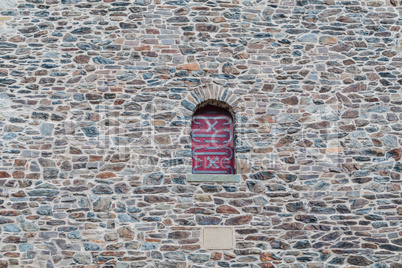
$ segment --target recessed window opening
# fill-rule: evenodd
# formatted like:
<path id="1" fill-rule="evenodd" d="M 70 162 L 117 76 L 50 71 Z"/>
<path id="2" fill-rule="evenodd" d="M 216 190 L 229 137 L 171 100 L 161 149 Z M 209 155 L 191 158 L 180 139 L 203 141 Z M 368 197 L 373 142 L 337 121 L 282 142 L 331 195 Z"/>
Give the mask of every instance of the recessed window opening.
<path id="1" fill-rule="evenodd" d="M 233 118 L 227 110 L 213 105 L 207 105 L 197 110 L 192 117 L 191 137 L 192 141 L 192 157 L 193 163 L 192 174 L 235 174 L 234 126 Z"/>

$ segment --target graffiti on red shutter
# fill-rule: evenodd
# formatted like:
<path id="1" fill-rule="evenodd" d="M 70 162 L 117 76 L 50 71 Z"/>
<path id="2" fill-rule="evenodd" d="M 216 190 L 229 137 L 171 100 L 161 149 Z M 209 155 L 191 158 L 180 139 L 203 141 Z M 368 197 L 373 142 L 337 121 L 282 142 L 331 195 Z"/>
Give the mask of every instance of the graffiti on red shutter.
<path id="1" fill-rule="evenodd" d="M 209 105 L 200 109 L 193 115 L 192 122 L 192 129 L 191 133 L 192 143 L 193 174 L 235 174 L 234 140 L 233 121 L 229 112 L 221 108 Z"/>

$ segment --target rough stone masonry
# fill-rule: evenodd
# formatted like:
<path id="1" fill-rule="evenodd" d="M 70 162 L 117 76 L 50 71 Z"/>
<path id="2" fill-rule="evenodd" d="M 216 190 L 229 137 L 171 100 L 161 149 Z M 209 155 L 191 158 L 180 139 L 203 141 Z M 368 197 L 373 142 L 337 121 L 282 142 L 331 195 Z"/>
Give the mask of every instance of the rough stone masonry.
<path id="1" fill-rule="evenodd" d="M 0 0 L 0 267 L 158 267 L 354 267 L 393 268 L 402 267 L 402 204 L 401 187 L 402 101 L 401 96 L 402 72 L 402 5 L 397 0 Z M 205 103 L 225 107 L 234 115 L 236 138 L 236 170 L 241 179 L 239 183 L 188 182 L 191 171 L 191 115 Z M 225 232 L 233 230 L 234 248 L 207 249 L 201 233 L 212 226 L 226 227 Z"/>

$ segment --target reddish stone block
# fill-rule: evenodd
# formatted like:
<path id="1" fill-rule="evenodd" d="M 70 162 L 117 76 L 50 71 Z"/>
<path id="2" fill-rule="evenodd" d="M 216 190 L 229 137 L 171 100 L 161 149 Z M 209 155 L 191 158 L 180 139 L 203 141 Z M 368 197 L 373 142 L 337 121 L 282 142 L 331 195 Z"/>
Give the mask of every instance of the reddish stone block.
<path id="1" fill-rule="evenodd" d="M 213 252 L 211 255 L 211 259 L 214 260 L 220 260 L 222 257 L 222 253 L 218 252 Z"/>
<path id="2" fill-rule="evenodd" d="M 200 70 L 200 68 L 198 64 L 199 63 L 188 63 L 190 64 L 185 64 L 177 66 L 176 69 L 179 70 L 184 70 L 193 71 Z"/>
<path id="3" fill-rule="evenodd" d="M 12 176 L 10 174 L 4 171 L 0 171 L 0 178 L 9 178 Z"/>
<path id="4" fill-rule="evenodd" d="M 147 45 L 143 46 L 137 47 L 134 47 L 135 52 L 136 51 L 147 51 L 151 50 L 151 47 Z"/>
<path id="5" fill-rule="evenodd" d="M 239 216 L 232 218 L 229 219 L 225 221 L 225 225 L 241 225 L 249 223 L 252 219 L 252 215 L 248 215 L 244 216 Z"/>
<path id="6" fill-rule="evenodd" d="M 116 177 L 116 174 L 112 172 L 104 172 L 99 174 L 98 173 L 97 178 L 103 178 L 101 179 L 110 178 Z"/>
<path id="7" fill-rule="evenodd" d="M 162 245 L 160 249 L 162 251 L 175 251 L 179 249 L 180 247 L 181 246 L 173 245 Z"/>
<path id="8" fill-rule="evenodd" d="M 14 171 L 12 174 L 13 178 L 19 179 L 23 179 L 25 177 L 25 173 L 22 171 Z"/>
<path id="9" fill-rule="evenodd" d="M 235 214 L 240 214 L 240 212 L 235 208 L 231 206 L 227 205 L 221 205 L 223 206 L 219 206 L 216 211 L 218 212 L 216 213 L 220 213 Z"/>
<path id="10" fill-rule="evenodd" d="M 89 62 L 90 58 L 89 56 L 85 55 L 79 55 L 75 57 L 74 60 L 76 63 L 83 64 L 87 64 Z"/>

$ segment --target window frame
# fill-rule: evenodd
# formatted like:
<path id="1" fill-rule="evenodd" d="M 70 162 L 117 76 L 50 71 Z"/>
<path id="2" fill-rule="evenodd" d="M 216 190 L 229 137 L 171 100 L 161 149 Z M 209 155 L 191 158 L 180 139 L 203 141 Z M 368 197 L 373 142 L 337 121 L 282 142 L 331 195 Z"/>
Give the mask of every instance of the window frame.
<path id="1" fill-rule="evenodd" d="M 237 174 L 236 161 L 236 131 L 235 133 L 236 125 L 235 116 L 231 113 L 229 109 L 224 108 L 218 105 L 211 104 L 207 104 L 202 106 L 195 109 L 191 118 L 191 130 L 190 134 L 191 138 L 191 147 L 192 173 L 187 176 L 187 182 L 197 183 L 208 182 L 227 183 L 229 182 L 238 183 L 242 180 L 240 174 Z M 206 112 L 202 110 L 209 110 L 205 108 L 208 107 L 213 110 L 216 109 L 221 111 L 225 116 L 229 116 L 232 126 L 231 133 L 232 137 L 231 141 L 233 145 L 230 147 L 233 151 L 233 165 L 230 167 L 233 168 L 233 174 L 204 173 L 194 173 L 194 164 L 193 151 L 195 148 L 193 147 L 194 143 L 192 135 L 193 133 L 193 118 L 199 113 Z"/>

